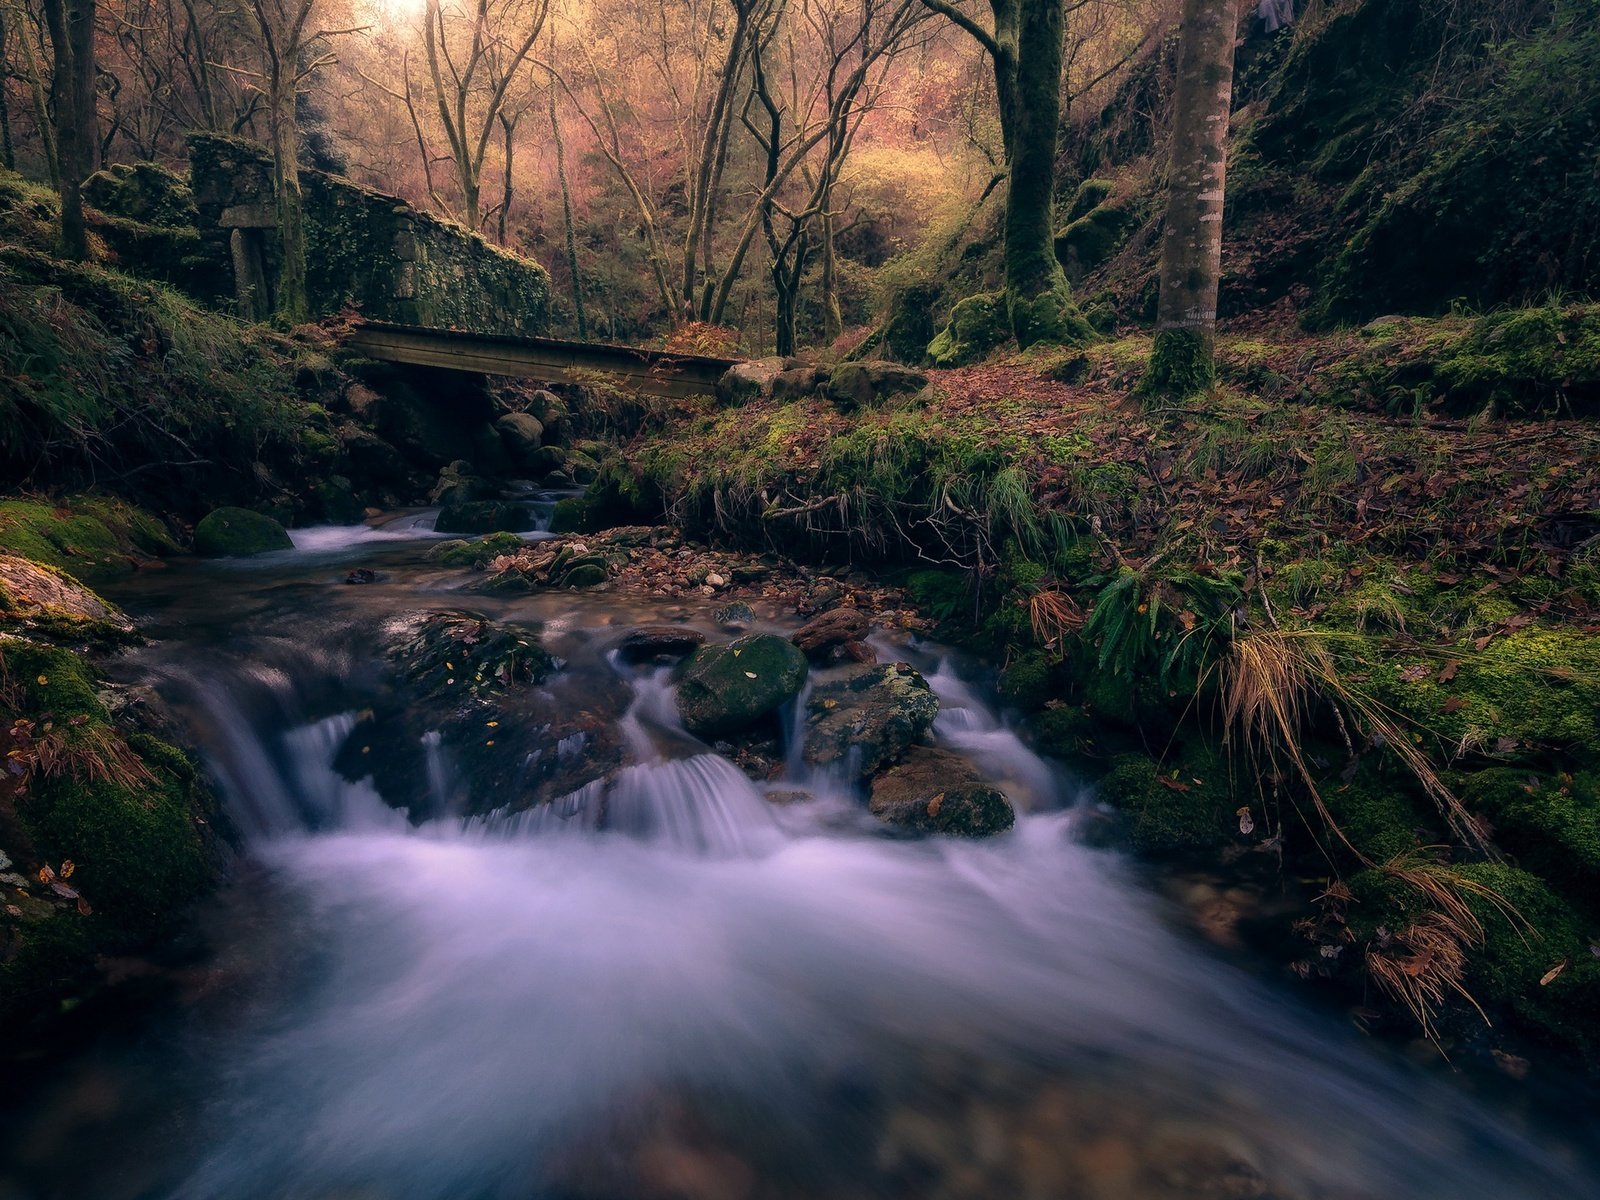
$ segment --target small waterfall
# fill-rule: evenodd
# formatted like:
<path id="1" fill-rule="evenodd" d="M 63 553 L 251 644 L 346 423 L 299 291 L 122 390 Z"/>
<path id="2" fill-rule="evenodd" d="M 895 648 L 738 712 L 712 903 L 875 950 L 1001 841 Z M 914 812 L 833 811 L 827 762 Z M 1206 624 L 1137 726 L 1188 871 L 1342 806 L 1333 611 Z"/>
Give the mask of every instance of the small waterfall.
<path id="1" fill-rule="evenodd" d="M 925 677 L 939 699 L 941 707 L 933 729 L 937 740 L 972 760 L 986 779 L 1002 789 L 1022 809 L 1033 811 L 1056 806 L 1062 787 L 1057 771 L 1029 749 L 978 697 L 973 689 L 956 674 L 947 656 Z"/>

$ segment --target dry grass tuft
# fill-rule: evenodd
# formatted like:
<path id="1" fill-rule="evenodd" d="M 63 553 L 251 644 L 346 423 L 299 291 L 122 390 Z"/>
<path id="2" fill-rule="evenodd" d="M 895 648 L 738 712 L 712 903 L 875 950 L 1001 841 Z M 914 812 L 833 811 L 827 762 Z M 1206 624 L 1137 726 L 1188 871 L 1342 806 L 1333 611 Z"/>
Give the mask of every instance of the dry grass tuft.
<path id="1" fill-rule="evenodd" d="M 31 772 L 47 778 L 66 777 L 90 784 L 107 784 L 125 789 L 133 789 L 156 781 L 155 777 L 141 758 L 111 729 L 91 725 L 78 728 L 54 729 L 37 736 L 29 749 Z"/>
<path id="2" fill-rule="evenodd" d="M 1371 741 L 1392 750 L 1430 798 L 1461 842 L 1488 856 L 1495 855 L 1478 826 L 1438 775 L 1431 761 L 1402 727 L 1394 711 L 1348 682 L 1340 672 L 1324 635 L 1302 630 L 1269 629 L 1237 632 L 1221 672 L 1221 702 L 1227 740 L 1238 737 L 1251 755 L 1275 764 L 1286 757 L 1307 788 L 1321 818 L 1349 845 L 1324 806 L 1299 742 L 1313 702 L 1320 698 L 1332 706 L 1343 730 L 1345 714 Z"/>
<path id="3" fill-rule="evenodd" d="M 1039 644 L 1055 651 L 1065 645 L 1068 638 L 1083 626 L 1087 616 L 1082 607 L 1067 593 L 1052 586 L 1033 593 L 1028 600 L 1029 617 L 1033 637 Z"/>
<path id="4" fill-rule="evenodd" d="M 1471 949 L 1482 945 L 1485 939 L 1484 926 L 1467 901 L 1470 895 L 1488 901 L 1520 930 L 1532 931 L 1526 920 L 1503 895 L 1438 863 L 1425 860 L 1414 854 L 1394 859 L 1380 867 L 1384 874 L 1419 892 L 1428 908 L 1395 933 L 1382 930 L 1366 951 L 1365 966 L 1376 984 L 1411 1013 L 1427 1037 L 1436 1041 L 1435 1019 L 1453 995 L 1467 1001 L 1487 1024 L 1489 1019 L 1463 982 Z"/>

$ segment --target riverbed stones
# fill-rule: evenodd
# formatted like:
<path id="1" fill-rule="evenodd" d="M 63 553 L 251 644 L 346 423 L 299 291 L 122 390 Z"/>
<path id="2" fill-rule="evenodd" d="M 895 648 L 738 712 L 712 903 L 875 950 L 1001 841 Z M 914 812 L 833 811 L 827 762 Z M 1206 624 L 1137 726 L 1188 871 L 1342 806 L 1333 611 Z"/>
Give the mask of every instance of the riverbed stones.
<path id="1" fill-rule="evenodd" d="M 882 821 L 919 831 L 974 837 L 988 836 L 1012 828 L 1015 818 L 1011 803 L 1000 790 L 981 780 L 971 765 L 959 755 L 936 747 L 912 746 L 901 761 L 877 776 L 872 783 L 868 809 Z"/>
<path id="2" fill-rule="evenodd" d="M 194 548 L 196 553 L 208 557 L 247 557 L 266 552 L 292 548 L 292 543 L 287 532 L 279 522 L 270 517 L 243 508 L 225 507 L 214 510 L 203 518 L 195 527 Z"/>
<path id="3" fill-rule="evenodd" d="M 840 764 L 858 779 L 867 779 L 898 760 L 926 736 L 938 712 L 938 700 L 924 678 L 906 663 L 855 666 L 815 686 L 807 705 L 807 723 L 803 751 L 806 762 L 823 768 Z"/>
<path id="4" fill-rule="evenodd" d="M 791 636 L 791 641 L 813 662 L 825 663 L 847 656 L 858 661 L 863 661 L 846 648 L 852 643 L 858 643 L 870 632 L 872 625 L 870 618 L 858 609 L 840 607 L 826 612 L 807 622 Z"/>
<path id="5" fill-rule="evenodd" d="M 678 683 L 677 708 L 687 730 L 699 736 L 716 736 L 738 732 L 775 713 L 778 708 L 798 694 L 808 671 L 804 655 L 786 640 L 771 634 L 750 634 L 725 645 L 701 647 L 684 663 Z"/>

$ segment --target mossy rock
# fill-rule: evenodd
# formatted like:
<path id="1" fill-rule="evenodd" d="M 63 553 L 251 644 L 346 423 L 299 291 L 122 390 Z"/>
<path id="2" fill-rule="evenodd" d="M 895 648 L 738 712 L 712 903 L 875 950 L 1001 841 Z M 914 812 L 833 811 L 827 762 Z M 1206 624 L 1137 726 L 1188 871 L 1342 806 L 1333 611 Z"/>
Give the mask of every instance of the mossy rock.
<path id="1" fill-rule="evenodd" d="M 1047 651 L 1035 650 L 1025 652 L 1017 657 L 1002 671 L 999 681 L 999 693 L 1007 701 L 1029 711 L 1041 709 L 1050 701 L 1057 698 L 1063 689 L 1060 675 L 1062 663 Z"/>
<path id="2" fill-rule="evenodd" d="M 170 552 L 176 548 L 160 525 L 146 515 L 112 501 L 68 500 L 57 506 L 38 501 L 0 500 L 0 550 L 62 571 L 88 584 L 131 573 L 135 559 L 145 554 Z"/>
<path id="3" fill-rule="evenodd" d="M 292 542 L 283 526 L 271 517 L 242 508 L 222 507 L 208 514 L 195 526 L 194 547 L 196 553 L 208 557 L 243 557 L 292 548 Z"/>
<path id="4" fill-rule="evenodd" d="M 1115 189 L 1114 181 L 1102 178 L 1090 178 L 1082 181 L 1076 189 L 1067 208 L 1067 219 L 1069 223 L 1085 216 L 1105 203 Z"/>
<path id="5" fill-rule="evenodd" d="M 1447 868 L 1464 884 L 1455 889 L 1483 927 L 1483 945 L 1470 948 L 1464 984 L 1474 1000 L 1493 1016 L 1509 1011 L 1524 1030 L 1556 1043 L 1576 1048 L 1594 1061 L 1600 1052 L 1600 962 L 1589 952 L 1595 924 L 1530 872 L 1502 863 L 1472 863 Z M 1350 930 L 1362 941 L 1378 936 L 1380 929 L 1397 930 L 1430 910 L 1430 902 L 1415 888 L 1380 868 L 1357 872 L 1346 881 L 1354 899 L 1350 907 Z"/>
<path id="6" fill-rule="evenodd" d="M 522 628 L 495 622 L 472 612 L 440 612 L 415 617 L 391 648 L 390 655 L 403 668 L 409 680 L 421 686 L 423 700 L 481 698 L 546 681 L 557 669 L 556 660 L 543 648 L 536 634 Z"/>
<path id="7" fill-rule="evenodd" d="M 66 635 L 75 639 L 120 643 L 132 638 L 133 624 L 120 610 L 62 572 L 16 556 L 0 555 L 0 616 L 23 623 L 30 630 L 52 636 Z"/>
<path id="8" fill-rule="evenodd" d="M 1011 337 L 1012 331 L 1003 293 L 984 293 L 965 298 L 952 307 L 948 324 L 926 347 L 927 357 L 938 367 L 946 368 L 970 364 L 979 360 Z"/>
<path id="9" fill-rule="evenodd" d="M 495 559 L 503 556 L 515 554 L 527 544 L 515 533 L 501 531 L 490 534 L 478 540 L 457 539 L 437 544 L 428 551 L 427 558 L 444 566 L 482 568 Z"/>
<path id="10" fill-rule="evenodd" d="M 749 728 L 795 697 L 805 681 L 808 667 L 804 655 L 785 638 L 766 634 L 749 634 L 725 645 L 701 647 L 685 661 L 679 673 L 676 706 L 687 730 L 699 736 L 720 736 Z"/>
<path id="11" fill-rule="evenodd" d="M 585 497 L 566 497 L 556 502 L 552 515 L 550 529 L 551 533 L 591 532 L 592 506 Z"/>
<path id="12" fill-rule="evenodd" d="M 1205 750 L 1177 755 L 1167 764 L 1159 765 L 1145 753 L 1120 756 L 1099 784 L 1099 797 L 1126 817 L 1129 842 L 1139 851 L 1160 854 L 1212 849 L 1239 840 L 1239 822 L 1225 762 Z"/>
<path id="13" fill-rule="evenodd" d="M 1138 224 L 1138 216 L 1120 207 L 1103 205 L 1077 218 L 1056 234 L 1054 245 L 1056 255 L 1070 283 L 1078 283 L 1090 272 L 1107 261 L 1122 247 Z"/>
<path id="14" fill-rule="evenodd" d="M 803 754 L 806 762 L 819 767 L 848 766 L 856 778 L 867 779 L 904 756 L 909 749 L 924 739 L 938 714 L 939 702 L 924 678 L 906 663 L 892 663 L 850 668 L 839 676 L 816 683 L 808 701 Z"/>
<path id="15" fill-rule="evenodd" d="M 1419 831 L 1429 830 L 1438 823 L 1437 815 L 1422 807 L 1402 781 L 1386 779 L 1375 769 L 1365 768 L 1349 781 L 1325 780 L 1319 788 L 1323 801 L 1339 830 L 1353 847 L 1372 861 L 1383 862 L 1416 848 L 1420 842 Z M 1331 851 L 1337 854 L 1343 844 L 1331 834 L 1327 839 Z"/>
<path id="16" fill-rule="evenodd" d="M 1590 772 L 1542 774 L 1519 768 L 1493 768 L 1470 775 L 1462 789 L 1462 798 L 1470 811 L 1488 818 L 1495 829 L 1496 842 L 1517 856 L 1518 861 L 1539 873 L 1556 886 L 1575 893 L 1591 893 L 1600 881 L 1600 777 Z"/>

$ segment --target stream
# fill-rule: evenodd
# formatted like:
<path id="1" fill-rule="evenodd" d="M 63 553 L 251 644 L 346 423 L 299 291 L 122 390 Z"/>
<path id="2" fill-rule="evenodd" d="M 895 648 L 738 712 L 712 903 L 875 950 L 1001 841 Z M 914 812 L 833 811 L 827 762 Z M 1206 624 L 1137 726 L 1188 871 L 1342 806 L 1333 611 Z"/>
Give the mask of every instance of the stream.
<path id="1" fill-rule="evenodd" d="M 914 1197 L 1119 1200 L 1465 1200 L 1600 1196 L 1594 1118 L 1562 1106 L 1501 1103 L 1410 1063 L 1194 937 L 1132 864 L 1079 838 L 1086 798 L 1070 767 L 1034 757 L 995 710 L 983 671 L 938 646 L 878 633 L 879 659 L 916 665 L 941 697 L 938 743 L 965 755 L 1019 804 L 1015 829 L 983 842 L 910 837 L 877 823 L 850 789 L 789 756 L 782 777 L 760 787 L 677 725 L 668 669 L 622 663 L 612 647 L 635 624 L 680 620 L 717 638 L 712 602 L 573 591 L 496 598 L 463 591 L 473 576 L 428 562 L 428 513 L 370 528 L 296 530 L 294 550 L 238 562 L 178 562 L 115 593 L 154 641 L 117 664 L 118 678 L 157 687 L 204 753 L 248 850 L 231 883 L 199 919 L 206 946 L 171 1003 L 57 1062 L 24 1104 L 0 1099 L 0 1200 L 566 1200 Z M 431 816 L 417 824 L 332 764 L 384 678 L 373 630 L 398 612 L 463 608 L 534 627 L 566 667 L 549 685 L 552 704 L 613 712 L 625 765 L 545 807 L 467 812 L 451 756 L 423 737 Z M 786 633 L 799 621 L 757 611 L 759 628 Z M 355 565 L 373 569 L 377 583 L 345 585 Z M 569 738 L 550 753 L 583 756 Z"/>

